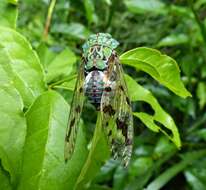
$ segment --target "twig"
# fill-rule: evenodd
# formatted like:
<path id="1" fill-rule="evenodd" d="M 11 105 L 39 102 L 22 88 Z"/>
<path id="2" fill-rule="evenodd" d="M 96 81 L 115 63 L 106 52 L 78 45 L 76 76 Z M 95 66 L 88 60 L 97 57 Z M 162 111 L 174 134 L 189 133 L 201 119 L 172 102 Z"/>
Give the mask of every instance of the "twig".
<path id="1" fill-rule="evenodd" d="M 46 23 L 44 28 L 43 39 L 44 41 L 48 41 L 47 40 L 48 35 L 51 22 L 52 16 L 53 11 L 56 3 L 56 0 L 51 0 L 50 3 L 47 15 Z"/>

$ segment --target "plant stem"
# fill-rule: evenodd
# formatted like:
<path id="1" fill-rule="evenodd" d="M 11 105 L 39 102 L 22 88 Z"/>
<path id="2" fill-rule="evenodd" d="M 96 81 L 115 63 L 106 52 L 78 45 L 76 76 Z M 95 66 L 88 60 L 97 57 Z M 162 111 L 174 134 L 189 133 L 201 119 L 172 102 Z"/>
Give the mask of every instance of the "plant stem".
<path id="1" fill-rule="evenodd" d="M 70 91 L 71 91 L 75 90 L 72 88 L 61 86 L 53 86 L 52 89 L 62 89 Z"/>
<path id="2" fill-rule="evenodd" d="M 53 11 L 56 3 L 56 0 L 51 0 L 50 3 L 47 15 L 46 23 L 44 28 L 43 39 L 44 41 L 48 41 L 47 40 L 48 35 L 51 22 L 52 16 Z"/>
<path id="3" fill-rule="evenodd" d="M 49 85 L 49 88 L 53 88 L 55 86 L 61 85 L 62 83 L 70 81 L 76 78 L 78 76 L 76 74 L 65 78 L 63 78 L 63 79 L 53 83 Z"/>
<path id="4" fill-rule="evenodd" d="M 187 0 L 189 6 L 192 12 L 199 27 L 204 41 L 206 47 L 206 29 L 204 25 L 200 19 L 197 13 L 194 8 L 193 4 L 193 0 Z"/>

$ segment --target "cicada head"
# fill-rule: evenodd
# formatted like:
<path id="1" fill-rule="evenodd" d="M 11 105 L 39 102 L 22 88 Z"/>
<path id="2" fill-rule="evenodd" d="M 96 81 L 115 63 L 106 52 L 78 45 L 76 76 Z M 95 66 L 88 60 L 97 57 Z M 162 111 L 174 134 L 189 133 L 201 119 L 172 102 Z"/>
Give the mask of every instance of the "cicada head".
<path id="1" fill-rule="evenodd" d="M 90 36 L 87 41 L 86 41 L 82 47 L 83 49 L 83 58 L 85 61 L 85 68 L 86 70 L 90 70 L 94 68 L 99 70 L 103 70 L 107 68 L 109 63 L 110 57 L 111 57 L 114 50 L 119 44 L 119 42 L 114 39 L 113 39 L 111 35 L 106 33 L 99 33 L 91 35 Z"/>

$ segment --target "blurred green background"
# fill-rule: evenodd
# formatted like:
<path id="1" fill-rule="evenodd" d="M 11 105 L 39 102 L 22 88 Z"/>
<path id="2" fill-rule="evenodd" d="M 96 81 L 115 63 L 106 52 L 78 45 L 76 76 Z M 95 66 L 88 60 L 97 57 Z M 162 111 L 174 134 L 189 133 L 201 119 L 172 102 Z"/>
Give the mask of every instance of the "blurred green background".
<path id="1" fill-rule="evenodd" d="M 111 160 L 100 171 L 91 184 L 90 189 L 141 190 L 145 188 L 149 190 L 154 190 L 158 189 L 167 190 L 206 190 L 206 161 L 205 157 L 206 143 L 206 69 L 206 0 L 95 0 L 59 0 L 50 2 L 49 0 L 22 0 L 19 4 L 19 16 L 17 26 L 17 30 L 27 38 L 38 52 L 43 46 L 47 46 L 50 51 L 45 59 L 49 62 L 52 55 L 60 52 L 67 47 L 71 49 L 77 56 L 79 62 L 81 59 L 81 47 L 84 42 L 91 33 L 104 32 L 108 32 L 121 43 L 116 52 L 120 54 L 133 48 L 143 46 L 155 48 L 175 59 L 180 67 L 182 80 L 187 88 L 192 94 L 192 98 L 181 99 L 161 85 L 156 82 L 148 75 L 140 71 L 136 71 L 128 66 L 124 66 L 125 72 L 134 78 L 140 84 L 151 91 L 158 100 L 161 105 L 173 118 L 179 130 L 182 142 L 182 148 L 179 150 L 164 136 L 159 133 L 150 132 L 140 121 L 135 118 L 135 144 L 131 163 L 127 171 L 118 166 L 117 162 Z M 89 117 L 94 110 L 87 104 L 86 109 L 83 114 L 83 119 L 87 127 L 95 124 L 95 117 Z M 134 110 L 154 113 L 149 104 L 137 102 L 133 106 Z M 46 21 L 48 14 L 49 6 L 50 10 L 51 21 L 49 25 L 49 30 L 45 32 Z M 71 93 L 60 90 L 67 100 L 71 102 Z M 53 9 L 50 3 L 53 3 Z"/>

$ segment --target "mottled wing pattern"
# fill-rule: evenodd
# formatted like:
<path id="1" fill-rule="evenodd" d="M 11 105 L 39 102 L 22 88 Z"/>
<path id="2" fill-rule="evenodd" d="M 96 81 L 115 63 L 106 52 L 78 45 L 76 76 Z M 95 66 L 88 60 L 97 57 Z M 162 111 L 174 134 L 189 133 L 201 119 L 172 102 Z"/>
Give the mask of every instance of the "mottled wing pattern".
<path id="1" fill-rule="evenodd" d="M 110 63 L 111 66 L 109 67 L 107 83 L 105 89 L 106 89 L 103 94 L 101 103 L 102 119 L 103 127 L 105 130 L 108 137 L 109 142 L 111 145 L 112 152 L 114 159 L 120 159 L 125 167 L 128 165 L 131 155 L 132 151 L 133 129 L 133 120 L 131 107 L 127 89 L 123 74 L 123 70 L 121 65 L 117 56 L 115 56 L 111 59 L 112 63 Z M 110 126 L 111 120 L 116 121 Z M 107 92 L 109 87 L 111 88 L 111 92 Z"/>
<path id="2" fill-rule="evenodd" d="M 78 125 L 80 118 L 83 106 L 84 100 L 84 92 L 83 88 L 84 82 L 84 66 L 83 62 L 80 66 L 80 70 L 78 75 L 75 88 L 71 105 L 70 113 L 68 123 L 65 140 L 65 146 L 64 153 L 65 161 L 66 161 L 71 158 L 72 155 L 75 147 L 75 145 L 78 129 Z"/>

